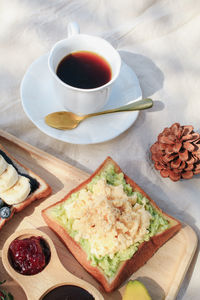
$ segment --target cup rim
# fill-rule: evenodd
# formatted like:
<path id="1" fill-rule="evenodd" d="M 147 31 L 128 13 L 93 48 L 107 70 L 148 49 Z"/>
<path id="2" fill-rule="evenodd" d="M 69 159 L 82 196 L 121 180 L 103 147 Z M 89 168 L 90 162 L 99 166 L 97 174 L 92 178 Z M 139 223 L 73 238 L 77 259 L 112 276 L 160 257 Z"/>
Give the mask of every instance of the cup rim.
<path id="1" fill-rule="evenodd" d="M 117 49 L 116 49 L 106 40 L 100 37 L 96 36 L 89 35 L 83 34 L 77 34 L 75 36 L 79 36 L 90 37 L 102 40 L 110 46 L 112 47 L 116 54 L 118 59 L 118 67 L 117 71 L 111 79 L 106 83 L 105 84 L 95 88 L 86 89 L 75 87 L 72 86 L 62 81 L 57 75 L 52 68 L 51 64 L 51 60 L 54 49 L 60 44 L 71 38 L 75 37 L 73 36 L 68 38 L 60 40 L 54 44 L 54 45 L 51 49 L 48 56 L 48 66 L 51 73 L 58 82 L 65 87 L 66 87 L 74 91 L 79 91 L 87 93 L 90 92 L 98 91 L 102 89 L 111 85 L 117 78 L 120 72 L 121 66 L 121 58 Z M 82 50 L 85 51 L 91 51 L 89 50 Z"/>

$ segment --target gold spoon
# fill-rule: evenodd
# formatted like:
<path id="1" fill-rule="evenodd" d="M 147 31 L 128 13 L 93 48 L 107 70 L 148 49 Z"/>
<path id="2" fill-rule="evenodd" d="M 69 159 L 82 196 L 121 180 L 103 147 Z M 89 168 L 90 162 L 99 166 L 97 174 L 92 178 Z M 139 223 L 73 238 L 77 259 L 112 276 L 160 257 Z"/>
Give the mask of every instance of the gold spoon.
<path id="1" fill-rule="evenodd" d="M 81 116 L 71 112 L 65 111 L 56 112 L 49 114 L 45 117 L 45 120 L 46 124 L 54 128 L 63 130 L 76 128 L 79 124 L 82 121 L 90 117 L 106 114 L 118 112 L 129 111 L 142 110 L 153 107 L 153 102 L 150 98 L 146 98 L 121 107 L 108 110 L 89 114 Z"/>

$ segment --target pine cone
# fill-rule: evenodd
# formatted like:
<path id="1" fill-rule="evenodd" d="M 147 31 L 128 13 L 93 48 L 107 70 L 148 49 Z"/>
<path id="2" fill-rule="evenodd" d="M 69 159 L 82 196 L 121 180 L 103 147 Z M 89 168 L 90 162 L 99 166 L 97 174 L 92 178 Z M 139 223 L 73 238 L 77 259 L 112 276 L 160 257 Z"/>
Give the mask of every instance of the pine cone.
<path id="1" fill-rule="evenodd" d="M 177 181 L 182 178 L 187 179 L 192 178 L 194 174 L 200 174 L 200 134 L 193 132 L 194 127 L 190 125 L 186 126 L 182 126 L 178 123 L 174 123 L 170 128 L 165 128 L 162 133 L 158 134 L 158 140 L 151 146 L 150 150 L 152 154 L 152 160 L 154 161 L 154 165 L 157 170 L 159 170 L 162 177 L 169 177 L 172 181 Z"/>

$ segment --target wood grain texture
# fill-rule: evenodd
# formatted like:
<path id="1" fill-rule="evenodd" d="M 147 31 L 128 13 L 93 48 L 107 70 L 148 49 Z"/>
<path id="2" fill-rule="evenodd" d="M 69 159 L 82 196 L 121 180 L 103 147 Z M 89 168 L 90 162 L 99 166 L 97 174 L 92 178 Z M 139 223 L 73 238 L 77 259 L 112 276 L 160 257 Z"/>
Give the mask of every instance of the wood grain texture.
<path id="1" fill-rule="evenodd" d="M 99 291 L 92 285 L 87 282 L 76 277 L 65 269 L 61 263 L 59 259 L 53 242 L 48 235 L 41 231 L 36 229 L 25 229 L 13 233 L 6 241 L 3 248 L 2 254 L 2 258 L 3 264 L 5 268 L 12 278 L 14 278 L 24 290 L 28 299 L 31 300 L 36 300 L 41 299 L 53 288 L 63 285 L 67 284 L 72 285 L 76 285 L 84 289 L 90 293 L 96 300 L 103 300 L 103 297 Z M 51 253 L 50 260 L 46 266 L 42 271 L 38 273 L 33 275 L 25 276 L 15 271 L 10 264 L 8 254 L 10 245 L 13 240 L 18 239 L 24 239 L 32 236 L 41 236 L 45 240 L 49 247 Z"/>
<path id="2" fill-rule="evenodd" d="M 31 169 L 47 181 L 52 188 L 53 192 L 49 198 L 35 202 L 21 212 L 17 214 L 5 225 L 0 234 L 0 257 L 2 256 L 2 249 L 6 240 L 13 232 L 27 228 L 38 229 L 49 235 L 53 241 L 61 261 L 65 268 L 74 275 L 85 280 L 95 286 L 102 294 L 106 300 L 114 299 L 118 300 L 122 299 L 122 296 L 126 282 L 117 290 L 110 294 L 106 294 L 98 282 L 87 273 L 75 259 L 53 232 L 47 227 L 41 215 L 41 211 L 48 206 L 59 200 L 71 190 L 88 177 L 88 174 L 32 146 L 27 144 L 0 130 L 0 143 L 15 157 L 22 163 Z M 132 279 L 138 279 L 144 282 L 153 299 L 159 300 L 164 299 L 171 300 L 175 299 L 183 279 L 186 273 L 195 251 L 197 244 L 197 237 L 191 226 L 185 225 L 178 234 L 177 234 L 156 252 L 156 253 L 144 266 L 131 276 Z M 0 279 L 5 279 L 7 280 L 3 287 L 11 292 L 15 296 L 15 300 L 26 299 L 24 292 L 9 276 L 3 267 L 0 259 Z"/>

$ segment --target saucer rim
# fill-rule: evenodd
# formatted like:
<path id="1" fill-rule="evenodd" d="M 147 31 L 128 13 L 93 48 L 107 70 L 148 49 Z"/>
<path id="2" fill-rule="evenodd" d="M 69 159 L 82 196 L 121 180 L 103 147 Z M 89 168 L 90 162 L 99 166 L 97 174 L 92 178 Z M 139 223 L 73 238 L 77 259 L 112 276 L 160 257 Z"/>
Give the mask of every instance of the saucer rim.
<path id="1" fill-rule="evenodd" d="M 105 137 L 98 140 L 93 141 L 92 139 L 86 137 L 85 140 L 77 141 L 76 142 L 77 138 L 76 137 L 74 141 L 70 136 L 65 135 L 65 138 L 64 138 L 49 131 L 46 131 L 44 127 L 39 124 L 42 124 L 38 122 L 42 119 L 40 119 L 37 121 L 33 120 L 31 113 L 30 115 L 30 110 L 27 110 L 27 105 L 24 104 L 26 100 L 23 96 L 23 92 L 26 88 L 24 87 L 26 83 L 27 78 L 31 72 L 33 67 L 37 64 L 46 59 L 48 64 L 48 58 L 49 52 L 47 52 L 40 56 L 31 63 L 25 73 L 22 79 L 20 86 L 20 97 L 22 105 L 24 111 L 27 116 L 36 127 L 42 132 L 48 136 L 60 141 L 71 144 L 82 145 L 98 144 L 112 140 L 128 130 L 135 122 L 137 119 L 140 111 L 124 112 L 125 115 L 125 113 L 130 114 L 135 114 L 133 116 L 127 125 L 127 126 L 123 127 L 123 129 L 119 128 L 120 129 L 116 130 L 114 134 L 110 135 L 109 134 Z M 140 96 L 133 101 L 136 101 L 142 99 L 142 92 L 139 80 L 133 69 L 121 58 L 121 62 L 125 64 L 134 73 L 136 81 L 137 81 L 138 88 L 140 92 Z M 69 131 L 77 130 L 76 129 L 76 128 L 73 129 Z M 119 113 L 115 113 L 116 116 Z M 47 67 L 48 69 L 48 65 L 47 63 Z M 109 99 L 108 102 L 106 103 L 109 103 Z M 50 128 L 53 129 L 55 128 Z"/>

